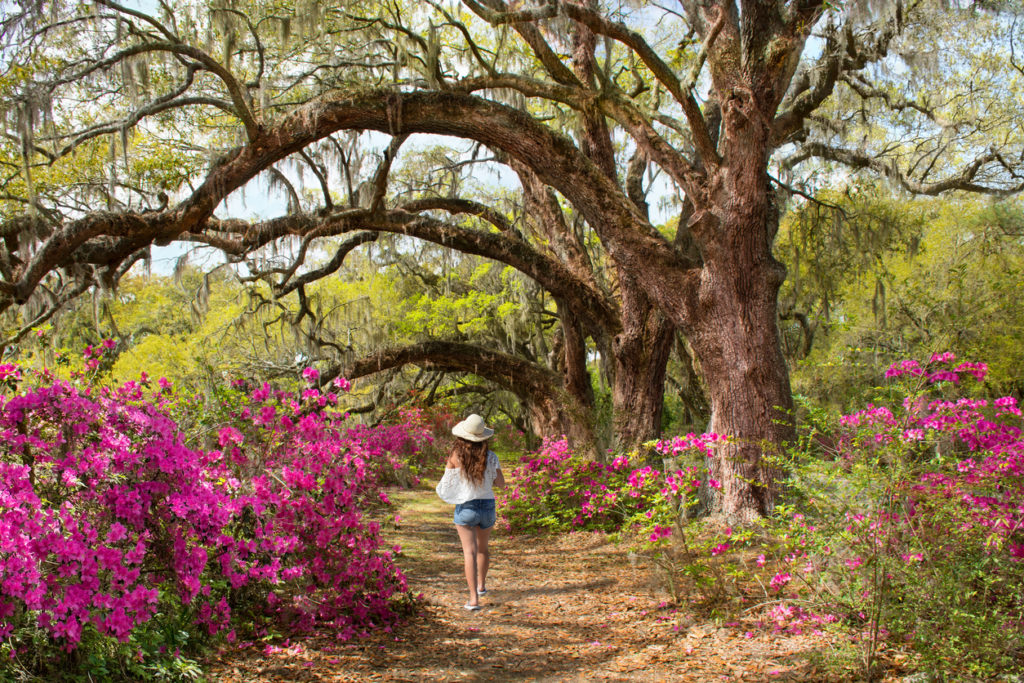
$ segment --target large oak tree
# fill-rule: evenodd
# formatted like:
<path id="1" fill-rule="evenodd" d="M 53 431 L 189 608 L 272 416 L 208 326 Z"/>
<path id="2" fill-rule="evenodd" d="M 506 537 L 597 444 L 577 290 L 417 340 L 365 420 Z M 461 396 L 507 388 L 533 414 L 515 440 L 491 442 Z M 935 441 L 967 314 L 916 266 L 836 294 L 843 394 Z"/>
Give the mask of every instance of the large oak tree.
<path id="1" fill-rule="evenodd" d="M 355 7 L 307 0 L 290 4 L 236 0 L 219 5 L 162 0 L 155 14 L 100 0 L 89 5 L 37 2 L 4 20 L 4 100 L 8 123 L 0 305 L 57 304 L 86 282 L 110 285 L 151 245 L 183 240 L 257 248 L 274 240 L 427 225 L 440 218 L 404 207 L 373 188 L 351 206 L 333 203 L 328 173 L 319 173 L 325 201 L 256 223 L 215 215 L 227 196 L 285 162 L 318 158 L 352 132 L 375 131 L 396 137 L 431 133 L 476 141 L 531 182 L 555 193 L 594 234 L 611 266 L 623 332 L 610 335 L 623 360 L 657 368 L 673 327 L 685 335 L 706 380 L 712 411 L 709 429 L 732 437 L 711 464 L 725 488 L 715 505 L 728 515 L 746 519 L 769 510 L 773 488 L 761 454 L 792 437 L 790 385 L 777 329 L 777 294 L 786 271 L 771 253 L 782 199 L 794 169 L 824 162 L 879 173 L 911 192 L 1019 190 L 1020 133 L 985 123 L 1015 113 L 992 93 L 1015 83 L 1014 22 L 968 9 L 933 8 L 922 2 L 828 4 L 817 0 L 681 0 L 678 5 L 633 7 L 560 0 L 508 5 L 502 0 L 464 0 L 462 5 L 385 3 Z M 933 87 L 914 83 L 912 49 L 948 16 L 975 21 L 996 38 L 962 98 L 937 95 L 933 82 L 947 72 L 923 64 Z M 657 171 L 681 202 L 678 223 L 666 236 L 649 218 L 641 173 L 624 172 L 630 161 Z M 963 69 L 973 55 L 966 40 L 950 69 Z M 986 98 L 993 111 L 979 112 L 965 103 Z M 644 334 L 626 336 L 627 321 Z M 576 311 L 601 316 L 599 305 Z M 566 296 L 587 299 L 583 289 Z"/>

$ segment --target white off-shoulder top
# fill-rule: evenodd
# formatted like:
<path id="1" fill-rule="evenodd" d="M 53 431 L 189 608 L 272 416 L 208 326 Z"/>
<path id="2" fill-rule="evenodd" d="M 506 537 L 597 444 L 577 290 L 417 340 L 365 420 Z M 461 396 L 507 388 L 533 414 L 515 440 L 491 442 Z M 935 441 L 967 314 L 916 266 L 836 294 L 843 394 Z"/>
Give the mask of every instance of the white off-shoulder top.
<path id="1" fill-rule="evenodd" d="M 487 458 L 487 463 L 482 481 L 475 485 L 467 480 L 462 474 L 461 468 L 446 468 L 444 473 L 435 490 L 441 499 L 448 503 L 457 504 L 479 499 L 494 499 L 495 495 L 492 486 L 500 466 L 499 459 L 493 451 L 488 451 Z"/>

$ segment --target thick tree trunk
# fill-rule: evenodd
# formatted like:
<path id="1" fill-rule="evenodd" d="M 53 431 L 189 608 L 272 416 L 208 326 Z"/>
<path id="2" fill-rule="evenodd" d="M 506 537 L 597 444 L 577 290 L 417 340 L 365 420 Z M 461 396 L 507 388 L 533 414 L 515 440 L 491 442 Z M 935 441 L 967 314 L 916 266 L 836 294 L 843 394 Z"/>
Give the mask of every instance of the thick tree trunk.
<path id="1" fill-rule="evenodd" d="M 755 292 L 740 292 L 726 285 L 714 307 L 709 310 L 693 340 L 695 350 L 705 372 L 712 408 L 709 431 L 729 436 L 730 442 L 718 448 L 710 464 L 710 477 L 722 483 L 721 495 L 715 497 L 712 510 L 734 518 L 749 519 L 769 513 L 774 503 L 774 475 L 763 459 L 779 445 L 793 439 L 792 404 L 786 364 L 779 348 L 773 300 Z"/>
<path id="2" fill-rule="evenodd" d="M 703 370 L 711 405 L 710 432 L 725 435 L 729 441 L 716 447 L 710 463 L 710 478 L 720 481 L 721 492 L 711 497 L 711 511 L 737 521 L 748 521 L 771 512 L 777 482 L 768 457 L 794 438 L 790 384 L 777 324 L 778 291 L 785 278 L 785 267 L 771 255 L 779 218 L 767 171 L 774 114 L 786 85 L 779 80 L 780 66 L 763 55 L 765 35 L 739 32 L 738 17 L 726 22 L 709 55 L 713 97 L 721 106 L 720 133 L 716 149 L 702 152 L 709 174 L 687 226 L 699 251 L 701 265 L 695 299 L 689 301 L 679 321 Z M 744 29 L 760 25 L 744 18 Z"/>
<path id="3" fill-rule="evenodd" d="M 540 438 L 558 439 L 564 436 L 574 450 L 593 460 L 596 456 L 593 435 L 586 420 L 578 420 L 567 406 L 549 397 L 543 396 L 531 396 L 521 398 L 529 418 L 531 430 Z"/>
<path id="4" fill-rule="evenodd" d="M 777 320 L 777 292 L 785 277 L 785 267 L 773 258 L 770 245 L 778 219 L 764 182 L 755 192 L 733 194 L 735 209 L 718 231 L 724 238 L 713 245 L 714 257 L 705 259 L 700 292 L 700 304 L 688 336 L 706 381 L 711 405 L 710 432 L 727 435 L 729 442 L 717 448 L 710 464 L 710 477 L 722 483 L 721 493 L 712 497 L 712 511 L 736 520 L 749 520 L 769 513 L 774 503 L 776 477 L 765 458 L 793 439 L 792 404 L 788 371 L 781 349 Z"/>

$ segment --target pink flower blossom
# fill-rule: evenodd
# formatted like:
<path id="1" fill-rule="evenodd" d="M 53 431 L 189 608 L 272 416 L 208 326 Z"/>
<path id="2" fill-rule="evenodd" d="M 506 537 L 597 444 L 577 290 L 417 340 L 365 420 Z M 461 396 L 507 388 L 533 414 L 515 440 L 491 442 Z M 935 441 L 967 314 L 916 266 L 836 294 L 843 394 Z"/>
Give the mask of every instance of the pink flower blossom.
<path id="1" fill-rule="evenodd" d="M 791 575 L 787 572 L 781 572 L 775 574 L 770 581 L 770 587 L 777 592 L 787 585 L 792 579 Z"/>
<path id="2" fill-rule="evenodd" d="M 338 633 L 354 633 L 372 623 L 386 628 L 397 619 L 391 598 L 408 587 L 380 536 L 380 525 L 364 516 L 367 510 L 389 504 L 379 486 L 395 471 L 396 453 L 414 453 L 429 439 L 426 429 L 409 424 L 348 429 L 339 416 L 314 411 L 293 420 L 265 420 L 285 410 L 294 416 L 295 398 L 275 391 L 272 404 L 255 411 L 231 406 L 232 421 L 215 430 L 221 451 L 197 451 L 166 409 L 179 400 L 163 391 L 171 385 L 162 378 L 160 390 L 147 400 L 138 382 L 99 390 L 40 376 L 46 383 L 0 398 L 0 428 L 9 444 L 24 438 L 17 425 L 29 426 L 35 456 L 32 469 L 0 460 L 0 620 L 17 613 L 39 621 L 35 625 L 69 649 L 76 648 L 85 626 L 122 641 L 155 615 L 161 591 L 195 607 L 200 627 L 211 633 L 230 630 L 233 618 L 227 593 L 249 586 L 299 582 L 282 589 L 297 596 L 314 589 L 319 599 L 288 607 L 298 629 L 330 624 Z M 11 634 L 10 623 L 0 625 L 0 643 Z M 167 567 L 158 573 L 142 567 Z M 248 453 L 248 442 L 259 445 Z"/>

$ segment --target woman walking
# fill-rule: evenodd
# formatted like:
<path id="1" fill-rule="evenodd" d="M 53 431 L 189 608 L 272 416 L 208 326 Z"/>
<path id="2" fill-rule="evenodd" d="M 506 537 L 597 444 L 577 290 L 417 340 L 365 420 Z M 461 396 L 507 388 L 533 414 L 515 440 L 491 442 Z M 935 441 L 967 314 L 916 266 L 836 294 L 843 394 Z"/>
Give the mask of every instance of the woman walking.
<path id="1" fill-rule="evenodd" d="M 493 487 L 505 486 L 505 482 L 498 458 L 488 447 L 487 440 L 493 436 L 493 429 L 487 427 L 482 417 L 476 414 L 472 414 L 452 428 L 452 434 L 457 437 L 453 450 L 447 459 L 445 473 L 436 488 L 438 495 L 447 502 L 455 504 L 454 521 L 463 548 L 466 581 L 469 591 L 469 600 L 463 609 L 476 611 L 480 609 L 479 596 L 486 594 L 486 579 L 489 566 L 488 543 L 491 529 L 497 520 Z"/>

